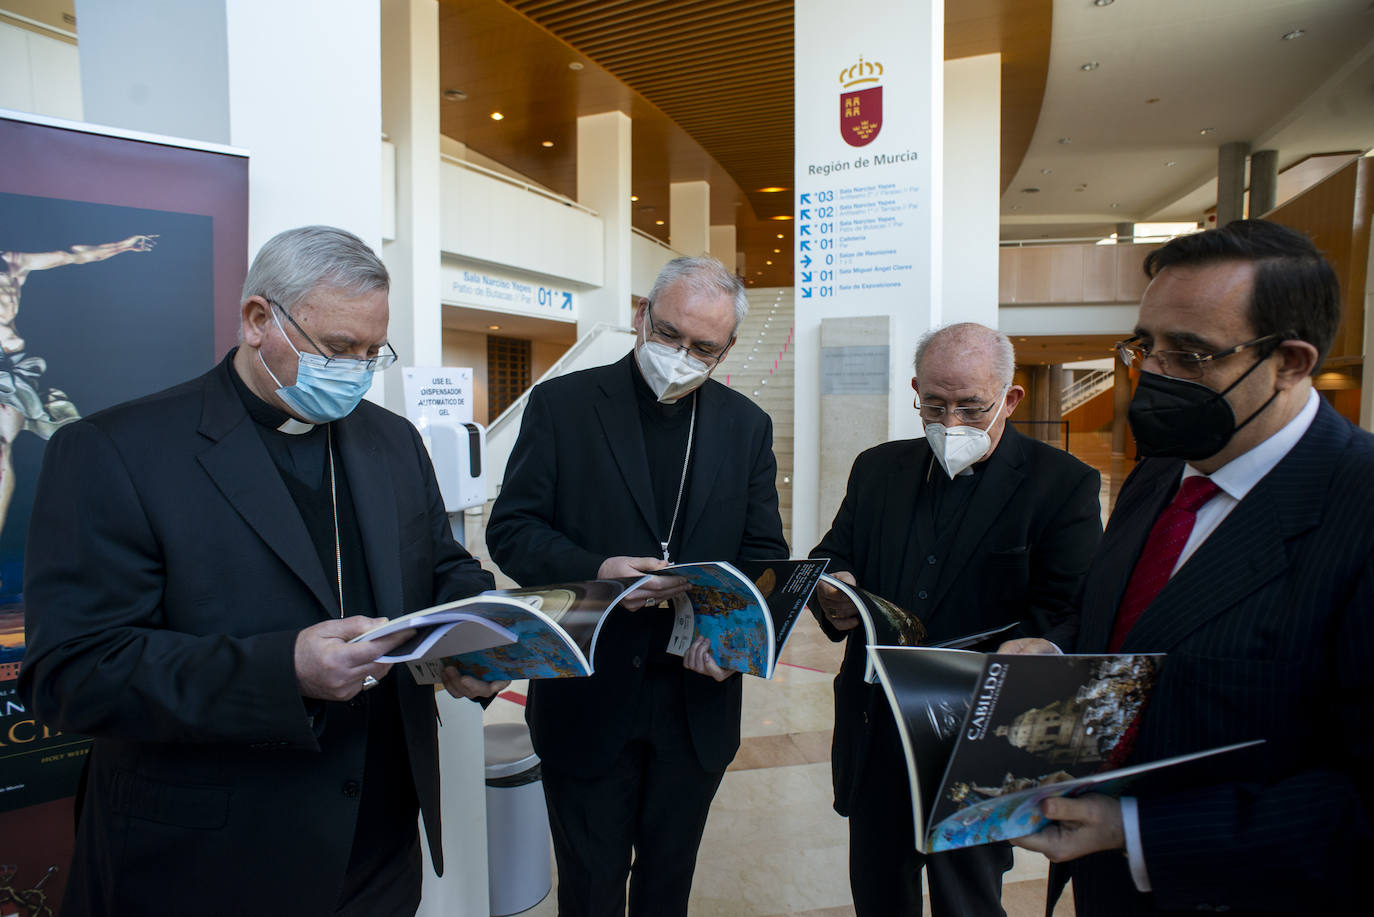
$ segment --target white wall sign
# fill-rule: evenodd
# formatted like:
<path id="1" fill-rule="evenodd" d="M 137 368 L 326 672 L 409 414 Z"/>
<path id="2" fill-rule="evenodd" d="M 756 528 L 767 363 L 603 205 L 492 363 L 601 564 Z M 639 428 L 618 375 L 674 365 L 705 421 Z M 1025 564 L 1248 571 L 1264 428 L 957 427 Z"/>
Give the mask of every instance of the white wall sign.
<path id="1" fill-rule="evenodd" d="M 422 419 L 430 423 L 440 422 L 450 424 L 471 422 L 473 418 L 472 396 L 473 386 L 473 370 L 469 368 L 440 368 L 406 367 L 402 370 L 407 418 L 423 430 L 427 424 L 421 424 Z"/>
<path id="2" fill-rule="evenodd" d="M 445 258 L 441 267 L 441 301 L 445 304 L 531 315 L 543 318 L 573 322 L 577 317 L 577 294 L 570 288 L 551 285 L 542 279 L 495 271 L 488 267 Z"/>

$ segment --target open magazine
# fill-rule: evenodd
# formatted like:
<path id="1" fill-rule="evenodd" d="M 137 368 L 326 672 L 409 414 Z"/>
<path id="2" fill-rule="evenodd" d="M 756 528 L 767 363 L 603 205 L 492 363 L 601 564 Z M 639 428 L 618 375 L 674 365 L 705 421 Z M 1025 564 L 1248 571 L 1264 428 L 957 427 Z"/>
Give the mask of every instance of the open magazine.
<path id="1" fill-rule="evenodd" d="M 440 683 L 443 668 L 450 664 L 482 680 L 572 677 L 592 674 L 595 645 L 605 621 L 623 597 L 645 582 L 648 576 L 494 591 L 401 616 L 353 640 L 358 643 L 414 627 L 416 634 L 378 661 L 407 664 L 419 684 Z M 825 560 L 775 560 L 684 564 L 667 567 L 653 574 L 683 576 L 691 582 L 687 592 L 673 600 L 674 628 L 667 651 L 682 654 L 698 634 L 707 637 L 718 666 L 770 679 L 782 648 L 825 567 Z M 665 613 L 651 609 L 636 613 Z"/>
<path id="2" fill-rule="evenodd" d="M 917 850 L 926 853 L 978 845 L 1035 833 L 1048 824 L 1038 805 L 1047 798 L 1096 792 L 1111 794 L 1196 782 L 1215 765 L 1212 756 L 1259 743 L 1253 741 L 1122 768 L 1164 657 L 1160 655 L 993 655 L 937 648 L 877 647 L 869 650 L 895 717 L 904 748 L 910 781 Z"/>
<path id="3" fill-rule="evenodd" d="M 858 611 L 865 633 L 866 646 L 926 646 L 926 631 L 922 622 L 915 614 L 881 597 L 845 583 L 829 575 L 822 575 L 821 581 L 836 588 Z M 1013 622 L 1000 627 L 968 635 L 936 645 L 945 648 L 991 648 L 1006 639 L 1019 624 Z M 870 653 L 865 669 L 865 681 L 871 684 L 877 681 L 873 658 Z"/>

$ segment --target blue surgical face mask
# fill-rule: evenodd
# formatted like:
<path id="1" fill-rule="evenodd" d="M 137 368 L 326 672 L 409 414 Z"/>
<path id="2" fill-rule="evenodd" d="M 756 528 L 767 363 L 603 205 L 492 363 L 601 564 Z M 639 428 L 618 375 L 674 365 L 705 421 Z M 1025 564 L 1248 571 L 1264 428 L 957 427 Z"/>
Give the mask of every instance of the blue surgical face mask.
<path id="1" fill-rule="evenodd" d="M 296 383 L 291 386 L 283 386 L 259 353 L 260 360 L 278 387 L 276 392 L 291 411 L 304 420 L 317 424 L 326 423 L 343 418 L 353 411 L 371 387 L 373 374 L 366 361 L 346 359 L 330 360 L 321 355 L 301 352 L 292 344 L 274 310 L 273 318 L 287 343 L 298 356 Z"/>

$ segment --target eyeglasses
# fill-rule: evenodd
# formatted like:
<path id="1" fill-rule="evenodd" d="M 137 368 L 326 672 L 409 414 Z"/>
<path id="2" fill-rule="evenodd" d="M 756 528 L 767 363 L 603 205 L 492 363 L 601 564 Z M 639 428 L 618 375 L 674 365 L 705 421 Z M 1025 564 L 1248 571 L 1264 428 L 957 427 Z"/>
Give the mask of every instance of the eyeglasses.
<path id="1" fill-rule="evenodd" d="M 947 413 L 952 413 L 963 425 L 978 426 L 985 422 L 986 416 L 1001 403 L 1006 394 L 1005 389 L 1001 397 L 994 400 L 985 407 L 962 406 L 951 408 L 942 405 L 922 404 L 917 396 L 914 402 L 914 406 L 923 420 L 930 423 L 942 422 Z"/>
<path id="2" fill-rule="evenodd" d="M 654 338 L 659 343 L 672 348 L 677 351 L 684 351 L 710 365 L 717 363 L 724 357 L 728 346 L 718 351 L 712 351 L 694 344 L 687 345 L 681 344 L 681 335 L 658 330 L 652 318 L 652 303 L 647 303 L 645 312 L 649 328 L 649 337 Z"/>
<path id="3" fill-rule="evenodd" d="M 396 363 L 398 356 L 389 342 L 382 345 L 386 350 L 372 357 L 357 357 L 326 353 L 297 322 L 283 306 L 269 298 L 263 297 L 270 305 L 276 308 L 320 356 L 324 358 L 326 366 L 334 366 L 361 372 L 370 372 L 387 369 Z"/>
<path id="4" fill-rule="evenodd" d="M 1269 334 L 1223 350 L 1211 352 L 1177 351 L 1171 350 L 1152 350 L 1139 343 L 1139 334 L 1114 345 L 1115 352 L 1122 363 L 1131 368 L 1141 369 L 1146 359 L 1152 358 L 1156 360 L 1163 375 L 1188 380 L 1202 378 L 1206 363 L 1228 357 L 1244 350 L 1278 340 L 1281 336 L 1277 334 Z"/>

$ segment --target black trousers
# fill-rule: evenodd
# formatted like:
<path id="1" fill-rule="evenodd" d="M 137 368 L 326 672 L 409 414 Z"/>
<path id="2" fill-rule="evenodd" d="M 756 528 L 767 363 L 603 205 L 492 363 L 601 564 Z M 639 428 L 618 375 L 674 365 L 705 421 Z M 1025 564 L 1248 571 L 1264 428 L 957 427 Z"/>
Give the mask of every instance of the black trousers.
<path id="1" fill-rule="evenodd" d="M 670 666 L 652 665 L 644 680 L 629 741 L 608 760 L 606 771 L 592 778 L 578 777 L 544 766 L 543 779 L 558 875 L 559 917 L 623 917 L 626 913 L 626 882 L 629 878 L 628 906 L 631 917 L 685 917 L 697 855 L 710 805 L 724 774 L 701 768 L 688 730 L 683 689 L 683 677 L 700 677 Z"/>
<path id="2" fill-rule="evenodd" d="M 915 851 L 913 817 L 908 776 L 894 722 L 890 716 L 875 719 L 861 790 L 854 794 L 848 818 L 850 834 L 850 883 L 857 917 L 919 917 L 923 911 L 920 874 L 926 868 L 933 917 L 1006 917 L 1001 904 L 1002 874 L 1012 866 L 1013 854 L 1009 843 L 1000 843 L 926 855 Z"/>

